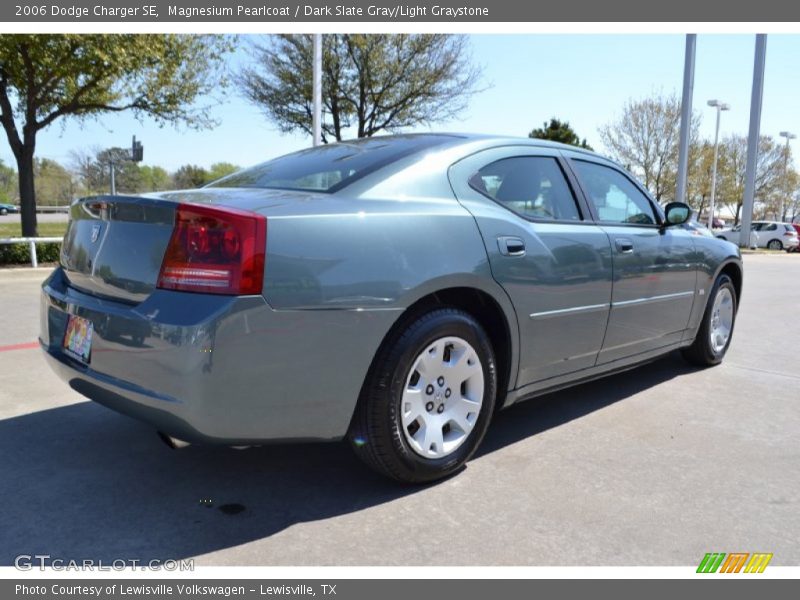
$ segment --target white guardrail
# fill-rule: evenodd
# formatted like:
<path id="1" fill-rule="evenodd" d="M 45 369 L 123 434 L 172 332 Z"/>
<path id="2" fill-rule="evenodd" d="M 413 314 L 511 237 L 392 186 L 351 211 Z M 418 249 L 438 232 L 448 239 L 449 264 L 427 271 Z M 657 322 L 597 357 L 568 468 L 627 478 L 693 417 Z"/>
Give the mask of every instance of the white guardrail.
<path id="1" fill-rule="evenodd" d="M 63 237 L 16 237 L 12 238 L 0 238 L 0 245 L 4 245 L 25 243 L 29 244 L 31 262 L 31 266 L 35 268 L 38 267 L 38 260 L 36 248 L 36 243 L 51 243 L 55 242 L 59 243 L 63 241 Z"/>

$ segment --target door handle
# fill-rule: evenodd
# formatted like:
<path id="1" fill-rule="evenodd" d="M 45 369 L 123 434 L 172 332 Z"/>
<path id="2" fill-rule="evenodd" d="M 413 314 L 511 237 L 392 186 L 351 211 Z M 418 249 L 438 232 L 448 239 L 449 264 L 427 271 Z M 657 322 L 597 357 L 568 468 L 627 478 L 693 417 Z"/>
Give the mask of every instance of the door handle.
<path id="1" fill-rule="evenodd" d="M 497 240 L 500 253 L 505 256 L 520 257 L 525 255 L 525 243 L 521 238 L 513 236 L 499 236 Z"/>
<path id="2" fill-rule="evenodd" d="M 615 243 L 617 248 L 620 253 L 627 254 L 633 253 L 634 247 L 632 240 L 625 238 L 616 238 Z"/>

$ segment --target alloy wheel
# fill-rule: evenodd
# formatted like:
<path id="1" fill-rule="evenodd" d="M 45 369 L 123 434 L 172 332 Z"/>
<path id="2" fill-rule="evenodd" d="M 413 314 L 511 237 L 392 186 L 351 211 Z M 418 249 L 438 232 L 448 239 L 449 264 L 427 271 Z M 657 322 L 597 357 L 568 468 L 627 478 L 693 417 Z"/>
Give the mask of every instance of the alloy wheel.
<path id="1" fill-rule="evenodd" d="M 438 459 L 448 456 L 461 446 L 473 430 L 481 410 L 484 393 L 484 380 L 483 367 L 475 349 L 465 339 L 450 336 L 438 339 L 428 345 L 415 359 L 407 376 L 401 402 L 401 416 L 402 428 L 405 439 L 414 452 L 425 458 Z"/>
<path id="2" fill-rule="evenodd" d="M 719 289 L 713 303 L 709 329 L 709 333 L 711 346 L 715 354 L 719 354 L 726 346 L 730 337 L 733 325 L 734 307 L 734 301 L 730 289 L 724 287 Z"/>

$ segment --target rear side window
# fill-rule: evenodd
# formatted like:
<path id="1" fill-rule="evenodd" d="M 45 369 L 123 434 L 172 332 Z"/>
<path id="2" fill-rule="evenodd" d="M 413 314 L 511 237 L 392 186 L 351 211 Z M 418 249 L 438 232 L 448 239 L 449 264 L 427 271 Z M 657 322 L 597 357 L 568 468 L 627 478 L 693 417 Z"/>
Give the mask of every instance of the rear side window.
<path id="1" fill-rule="evenodd" d="M 280 157 L 233 174 L 212 183 L 208 187 L 231 187 L 268 188 L 332 193 L 349 185 L 367 174 L 413 154 L 424 151 L 453 140 L 453 136 L 439 135 L 409 135 L 404 136 L 378 137 L 320 146 Z"/>
<path id="2" fill-rule="evenodd" d="M 586 189 L 590 201 L 594 205 L 600 221 L 615 223 L 647 225 L 658 224 L 654 208 L 646 196 L 624 175 L 615 169 L 598 164 L 580 160 L 574 160 L 573 164 Z"/>
<path id="3" fill-rule="evenodd" d="M 514 157 L 500 160 L 489 164 L 474 174 L 468 182 L 471 187 L 524 217 L 542 220 L 580 220 L 581 218 L 574 196 L 556 159 L 549 157 Z"/>

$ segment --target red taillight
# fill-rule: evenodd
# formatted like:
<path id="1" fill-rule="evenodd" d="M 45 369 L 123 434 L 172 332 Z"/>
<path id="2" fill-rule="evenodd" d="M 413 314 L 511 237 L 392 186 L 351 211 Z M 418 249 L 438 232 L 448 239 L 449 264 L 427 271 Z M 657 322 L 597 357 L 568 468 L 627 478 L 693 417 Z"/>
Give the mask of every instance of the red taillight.
<path id="1" fill-rule="evenodd" d="M 157 287 L 164 289 L 232 295 L 260 294 L 262 290 L 266 243 L 266 218 L 260 214 L 228 208 L 222 208 L 180 203 L 176 211 L 175 225 L 162 263 Z"/>

